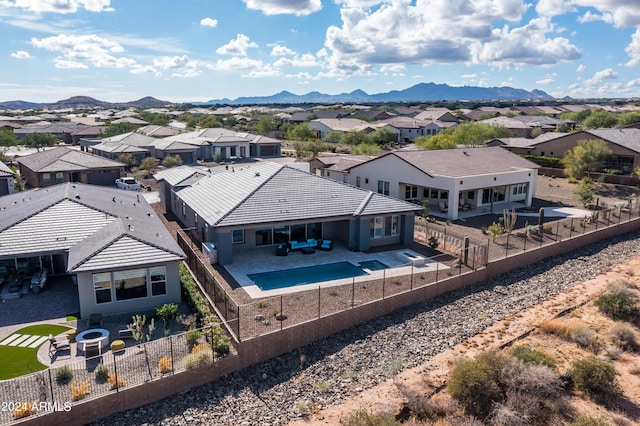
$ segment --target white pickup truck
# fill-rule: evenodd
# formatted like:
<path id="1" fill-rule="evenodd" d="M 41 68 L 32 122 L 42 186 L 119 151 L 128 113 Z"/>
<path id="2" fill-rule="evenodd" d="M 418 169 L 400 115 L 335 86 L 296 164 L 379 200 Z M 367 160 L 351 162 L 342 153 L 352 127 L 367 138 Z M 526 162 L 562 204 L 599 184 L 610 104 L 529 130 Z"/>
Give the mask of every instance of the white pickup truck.
<path id="1" fill-rule="evenodd" d="M 141 187 L 140 183 L 136 181 L 133 177 L 124 177 L 117 179 L 115 182 L 117 187 L 123 189 L 136 191 L 140 191 Z"/>

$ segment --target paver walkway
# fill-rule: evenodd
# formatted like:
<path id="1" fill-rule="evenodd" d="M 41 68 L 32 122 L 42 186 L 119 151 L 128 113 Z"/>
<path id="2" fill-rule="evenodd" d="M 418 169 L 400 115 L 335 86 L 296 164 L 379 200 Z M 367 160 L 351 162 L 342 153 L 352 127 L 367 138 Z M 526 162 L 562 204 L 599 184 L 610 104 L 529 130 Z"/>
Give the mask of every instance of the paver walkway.
<path id="1" fill-rule="evenodd" d="M 14 333 L 2 341 L 1 340 L 0 345 L 5 346 L 13 346 L 35 348 L 42 344 L 42 343 L 48 339 L 48 336 L 34 335 Z"/>

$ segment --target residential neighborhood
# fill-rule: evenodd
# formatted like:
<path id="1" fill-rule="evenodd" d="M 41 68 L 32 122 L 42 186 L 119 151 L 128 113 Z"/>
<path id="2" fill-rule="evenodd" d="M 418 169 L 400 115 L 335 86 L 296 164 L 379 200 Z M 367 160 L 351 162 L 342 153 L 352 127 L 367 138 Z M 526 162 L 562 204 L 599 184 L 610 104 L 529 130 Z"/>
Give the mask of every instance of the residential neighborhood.
<path id="1" fill-rule="evenodd" d="M 529 255 L 544 258 L 569 251 L 577 238 L 589 242 L 634 231 L 640 212 L 636 191 L 640 153 L 640 132 L 636 123 L 591 128 L 580 114 L 640 117 L 633 104 L 628 110 L 606 111 L 600 107 L 557 106 L 479 107 L 471 109 L 418 106 L 317 105 L 311 108 L 212 107 L 97 110 L 79 117 L 53 111 L 25 116 L 6 110 L 1 118 L 6 145 L 0 165 L 0 295 L 7 315 L 0 320 L 0 348 L 10 358 L 23 349 L 36 369 L 55 373 L 63 368 L 92 379 L 91 402 L 115 392 L 133 397 L 143 405 L 186 388 L 179 381 L 188 376 L 190 387 L 217 381 L 225 371 L 239 372 L 360 324 L 485 280 L 498 273 L 529 265 Z M 586 146 L 599 152 L 596 159 L 579 169 L 589 178 L 574 177 L 564 163 Z M 101 369 L 119 370 L 128 387 L 123 390 L 92 378 Z M 28 374 L 12 362 L 8 379 L 19 381 L 32 393 L 39 373 Z M 550 176 L 564 183 L 571 178 L 585 187 L 582 193 L 554 190 Z M 49 398 L 57 399 L 66 387 L 57 380 Z M 175 383 L 170 391 L 152 391 L 164 381 Z M 1 421 L 19 419 L 23 412 L 12 410 Z M 19 311 L 29 312 L 30 323 L 17 320 Z M 283 344 L 271 344 L 276 334 Z"/>

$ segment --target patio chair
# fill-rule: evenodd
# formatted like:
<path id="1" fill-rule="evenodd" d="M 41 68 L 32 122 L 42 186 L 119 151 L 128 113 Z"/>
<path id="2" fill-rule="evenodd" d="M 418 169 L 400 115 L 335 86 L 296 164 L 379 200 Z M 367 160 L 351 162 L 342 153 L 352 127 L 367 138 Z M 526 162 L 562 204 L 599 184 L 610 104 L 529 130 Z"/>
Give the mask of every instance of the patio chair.
<path id="1" fill-rule="evenodd" d="M 57 340 L 51 333 L 49 336 L 50 345 L 49 350 L 50 357 L 54 355 L 59 351 L 71 351 L 70 341 L 67 339 L 61 340 Z"/>
<path id="2" fill-rule="evenodd" d="M 324 239 L 326 240 L 322 240 L 321 244 L 318 247 L 318 249 L 325 251 L 331 251 L 333 247 L 333 242 L 332 240 L 328 240 Z"/>
<path id="3" fill-rule="evenodd" d="M 101 345 L 100 341 L 95 343 L 89 343 L 85 344 L 84 348 L 85 356 L 86 358 L 90 358 L 102 355 L 101 350 Z"/>
<path id="4" fill-rule="evenodd" d="M 444 201 L 440 201 L 439 204 L 439 208 L 440 212 L 448 212 L 448 208 L 446 202 Z"/>
<path id="5" fill-rule="evenodd" d="M 89 322 L 88 324 L 89 328 L 102 327 L 102 314 L 98 313 L 94 314 L 91 314 L 89 318 Z"/>
<path id="6" fill-rule="evenodd" d="M 118 338 L 121 339 L 128 339 L 133 338 L 133 334 L 132 330 L 127 327 L 128 328 L 123 328 L 118 331 Z"/>
<path id="7" fill-rule="evenodd" d="M 290 245 L 287 243 L 283 243 L 285 244 L 279 244 L 276 248 L 276 255 L 279 256 L 287 256 L 290 250 Z"/>

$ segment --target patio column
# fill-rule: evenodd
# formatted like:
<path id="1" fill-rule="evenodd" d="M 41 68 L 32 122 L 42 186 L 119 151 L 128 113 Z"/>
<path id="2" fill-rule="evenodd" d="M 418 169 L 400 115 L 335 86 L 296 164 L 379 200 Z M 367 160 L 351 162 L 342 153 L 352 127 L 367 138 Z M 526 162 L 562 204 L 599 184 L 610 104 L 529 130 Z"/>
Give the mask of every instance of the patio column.
<path id="1" fill-rule="evenodd" d="M 228 159 L 231 157 L 231 147 L 225 147 L 225 158 Z"/>
<path id="2" fill-rule="evenodd" d="M 458 219 L 459 199 L 459 191 L 455 190 L 450 190 L 448 196 L 448 217 L 452 220 Z"/>

